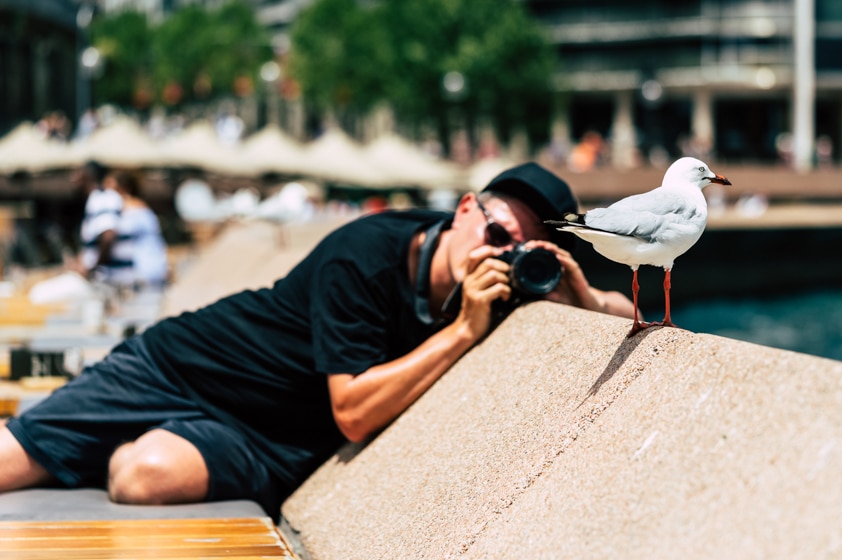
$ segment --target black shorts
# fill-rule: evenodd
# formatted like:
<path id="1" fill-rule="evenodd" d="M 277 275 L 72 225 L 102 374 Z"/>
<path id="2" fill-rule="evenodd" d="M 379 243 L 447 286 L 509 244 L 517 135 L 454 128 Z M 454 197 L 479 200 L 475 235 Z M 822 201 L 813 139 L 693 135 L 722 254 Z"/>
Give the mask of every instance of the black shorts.
<path id="1" fill-rule="evenodd" d="M 85 369 L 81 375 L 23 414 L 8 421 L 7 426 L 31 457 L 68 488 L 89 487 L 106 488 L 109 458 L 118 446 L 136 439 L 151 429 L 163 429 L 185 438 L 200 451 L 209 472 L 208 501 L 239 499 L 255 500 L 276 522 L 279 516 L 280 500 L 289 492 L 261 461 L 249 441 L 238 431 L 208 416 L 153 364 L 139 336 L 121 343 L 102 361 Z"/>

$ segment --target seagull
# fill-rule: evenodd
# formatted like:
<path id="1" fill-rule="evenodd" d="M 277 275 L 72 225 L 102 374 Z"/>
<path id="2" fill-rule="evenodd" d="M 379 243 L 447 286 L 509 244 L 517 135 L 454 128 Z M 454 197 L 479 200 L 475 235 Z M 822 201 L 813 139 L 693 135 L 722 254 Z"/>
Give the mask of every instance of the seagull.
<path id="1" fill-rule="evenodd" d="M 661 186 L 648 192 L 624 198 L 605 208 L 592 209 L 584 214 L 568 213 L 559 221 L 550 220 L 546 222 L 561 231 L 570 232 L 592 244 L 595 251 L 613 261 L 629 265 L 633 271 L 633 283 L 634 323 L 628 337 L 650 326 L 674 326 L 670 316 L 670 279 L 674 261 L 696 243 L 705 229 L 707 218 L 707 204 L 701 189 L 712 183 L 732 185 L 728 179 L 712 172 L 706 163 L 691 157 L 684 157 L 677 160 L 667 169 Z M 664 268 L 665 318 L 660 322 L 646 323 L 638 321 L 638 269 L 641 264 Z"/>

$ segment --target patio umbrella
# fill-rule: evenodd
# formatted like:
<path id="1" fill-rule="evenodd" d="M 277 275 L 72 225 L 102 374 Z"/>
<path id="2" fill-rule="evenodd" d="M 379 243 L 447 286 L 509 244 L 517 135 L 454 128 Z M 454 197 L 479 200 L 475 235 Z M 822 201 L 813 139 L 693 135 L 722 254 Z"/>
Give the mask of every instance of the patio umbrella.
<path id="1" fill-rule="evenodd" d="M 214 128 L 206 121 L 198 121 L 175 136 L 164 141 L 160 146 L 163 155 L 163 159 L 167 164 L 172 166 L 193 167 L 228 175 L 251 177 L 257 175 L 256 171 L 244 157 L 242 147 L 238 145 L 232 146 L 226 146 L 220 142 Z"/>
<path id="2" fill-rule="evenodd" d="M 20 171 L 35 173 L 55 169 L 73 167 L 76 163 L 70 151 L 65 143 L 47 138 L 39 129 L 29 122 L 25 122 L 20 124 L 0 140 L 0 173 L 9 174 Z"/>
<path id="3" fill-rule="evenodd" d="M 353 140 L 346 134 L 337 128 L 331 128 L 321 136 L 305 147 L 305 151 L 307 168 L 306 173 L 312 177 L 334 183 L 375 188 L 387 188 L 395 185 L 383 171 L 369 161 L 362 146 Z"/>
<path id="4" fill-rule="evenodd" d="M 118 117 L 109 124 L 96 130 L 87 138 L 73 143 L 71 148 L 81 161 L 92 159 L 113 167 L 156 167 L 164 165 L 165 159 L 158 144 L 133 120 L 127 117 Z"/>
<path id="5" fill-rule="evenodd" d="M 443 161 L 425 153 L 409 141 L 395 134 L 390 133 L 380 137 L 366 146 L 364 152 L 367 159 L 388 176 L 391 182 L 397 185 L 416 186 L 426 188 L 452 188 L 460 183 L 460 171 L 454 164 Z"/>
<path id="6" fill-rule="evenodd" d="M 275 173 L 286 175 L 299 175 L 305 173 L 308 168 L 305 151 L 302 145 L 281 131 L 277 125 L 267 125 L 263 129 L 247 138 L 242 146 L 243 156 L 258 174 Z"/>

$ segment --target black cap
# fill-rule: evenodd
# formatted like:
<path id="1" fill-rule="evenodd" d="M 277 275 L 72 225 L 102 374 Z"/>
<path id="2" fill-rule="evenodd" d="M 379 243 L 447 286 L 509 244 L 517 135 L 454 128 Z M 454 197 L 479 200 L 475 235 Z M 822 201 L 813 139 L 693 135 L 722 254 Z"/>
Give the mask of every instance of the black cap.
<path id="1" fill-rule="evenodd" d="M 506 170 L 491 180 L 482 192 L 498 193 L 516 198 L 527 204 L 538 216 L 541 220 L 562 220 L 566 214 L 578 211 L 578 203 L 567 183 L 556 175 L 534 162 L 529 162 Z M 547 226 L 550 235 L 550 239 L 560 247 L 571 251 L 575 243 L 575 235 L 559 232 L 554 228 Z"/>

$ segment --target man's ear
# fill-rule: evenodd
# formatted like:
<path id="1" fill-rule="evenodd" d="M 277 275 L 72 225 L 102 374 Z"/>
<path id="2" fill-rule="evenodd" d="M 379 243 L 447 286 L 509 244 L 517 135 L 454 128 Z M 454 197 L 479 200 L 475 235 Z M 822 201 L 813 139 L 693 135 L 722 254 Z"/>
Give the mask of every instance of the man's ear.
<path id="1" fill-rule="evenodd" d="M 476 193 L 469 192 L 462 196 L 456 208 L 451 229 L 458 229 L 465 216 L 473 210 L 476 205 L 477 195 Z"/>

